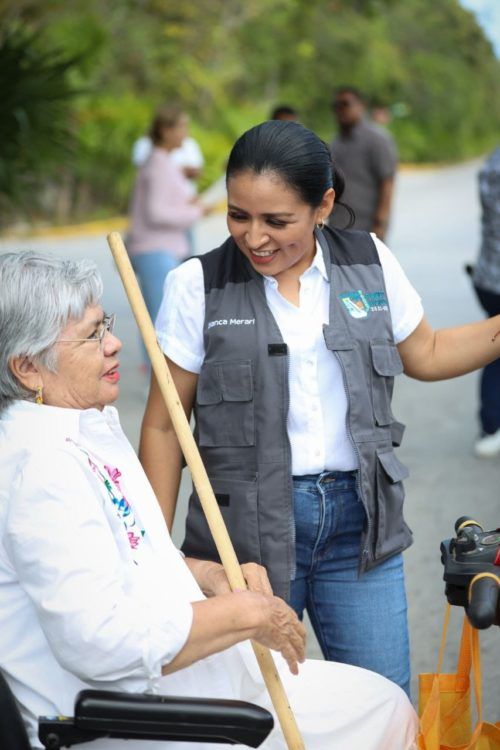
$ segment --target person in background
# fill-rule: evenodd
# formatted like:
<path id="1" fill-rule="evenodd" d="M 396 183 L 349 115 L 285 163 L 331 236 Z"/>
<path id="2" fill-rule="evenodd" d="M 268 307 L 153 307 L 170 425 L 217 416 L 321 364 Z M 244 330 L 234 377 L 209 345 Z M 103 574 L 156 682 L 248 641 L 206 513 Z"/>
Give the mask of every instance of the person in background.
<path id="1" fill-rule="evenodd" d="M 410 668 L 403 553 L 413 539 L 403 514 L 405 468 L 394 450 L 402 442 L 404 427 L 394 416 L 391 404 L 395 376 L 403 372 L 424 382 L 454 377 L 484 366 L 500 356 L 500 317 L 435 332 L 425 317 L 421 300 L 393 254 L 375 234 L 324 227 L 324 220 L 343 200 L 344 181 L 326 145 L 313 132 L 294 122 L 267 121 L 244 133 L 233 146 L 227 168 L 229 238 L 219 248 L 184 263 L 169 276 L 156 325 L 158 341 L 165 354 L 184 409 L 195 421 L 195 437 L 240 562 L 259 562 L 267 569 L 274 592 L 287 600 L 301 618 L 306 609 L 326 659 L 373 669 L 409 691 Z M 174 517 L 182 465 L 181 451 L 157 383 L 153 377 L 141 433 L 140 457 L 170 526 Z M 183 552 L 194 557 L 218 559 L 196 492 L 192 491 L 187 518 Z"/>
<path id="2" fill-rule="evenodd" d="M 389 225 L 394 182 L 397 166 L 397 151 L 391 135 L 381 127 L 369 122 L 365 116 L 365 105 L 362 93 L 354 87 L 346 86 L 337 89 L 334 95 L 332 106 L 339 130 L 330 147 L 333 158 L 346 177 L 346 186 L 344 200 L 354 212 L 355 218 L 353 228 L 373 232 L 381 239 L 385 238 Z M 329 225 L 335 228 L 344 228 L 350 219 L 346 210 L 338 210 L 329 218 Z"/>
<path id="3" fill-rule="evenodd" d="M 162 299 L 163 285 L 167 274 L 191 253 L 187 231 L 208 211 L 194 195 L 191 183 L 171 154 L 182 145 L 188 134 L 188 115 L 179 107 L 173 105 L 159 109 L 152 123 L 150 136 L 153 147 L 150 155 L 137 174 L 130 206 L 130 228 L 126 242 L 131 261 L 141 286 L 145 302 L 152 319 L 156 317 Z M 144 367 L 148 370 L 148 360 L 144 352 Z"/>
<path id="4" fill-rule="evenodd" d="M 386 128 L 390 123 L 392 119 L 392 115 L 390 107 L 383 103 L 377 100 L 372 102 L 370 110 L 370 116 L 371 122 L 378 126 L 382 128 Z"/>
<path id="5" fill-rule="evenodd" d="M 485 162 L 479 174 L 479 189 L 482 212 L 482 230 L 481 245 L 478 259 L 472 270 L 472 279 L 479 302 L 488 316 L 500 315 L 500 147 L 498 147 Z M 492 457 L 500 455 L 500 360 L 495 360 L 483 369 L 480 380 L 480 405 L 479 414 L 481 434 L 474 447 L 475 453 L 478 457 Z"/>
<path id="6" fill-rule="evenodd" d="M 182 171 L 187 180 L 190 187 L 191 197 L 195 198 L 198 192 L 197 181 L 201 174 L 205 163 L 202 151 L 197 141 L 192 136 L 187 135 L 183 140 L 180 146 L 171 150 L 170 155 L 171 159 Z M 151 155 L 153 148 L 153 143 L 149 134 L 141 137 L 133 144 L 132 153 L 132 163 L 138 168 L 143 166 Z M 194 255 L 196 251 L 192 229 L 188 228 L 186 232 L 189 248 L 189 254 Z"/>
<path id="7" fill-rule="evenodd" d="M 172 150 L 170 155 L 174 162 L 179 166 L 191 183 L 192 187 L 193 196 L 197 194 L 196 181 L 202 173 L 204 165 L 204 159 L 202 151 L 198 143 L 192 136 L 188 135 L 184 139 L 182 143 L 179 147 Z M 138 168 L 144 165 L 153 150 L 153 144 L 149 134 L 141 137 L 133 144 L 132 153 L 132 163 Z"/>
<path id="8" fill-rule="evenodd" d="M 305 629 L 285 602 L 272 594 L 265 570 L 259 565 L 241 566 L 250 590 L 232 592 L 221 564 L 183 557 L 172 543 L 158 502 L 112 405 L 119 395 L 119 355 L 122 344 L 113 331 L 114 317 L 103 312 L 102 282 L 93 262 L 62 259 L 30 252 L 0 255 L 0 630 L 1 634 L 0 667 L 15 694 L 34 749 L 42 748 L 36 732 L 39 715 L 72 715 L 76 696 L 82 688 L 247 700 L 273 709 L 247 638 L 275 650 L 275 660 L 308 750 L 342 747 L 369 750 L 408 750 L 415 747 L 416 715 L 403 691 L 369 671 L 304 659 Z M 195 750 L 226 748 L 219 743 L 150 742 L 101 738 L 80 747 L 95 750 Z M 285 750 L 278 723 L 261 750 Z"/>
<path id="9" fill-rule="evenodd" d="M 292 121 L 299 122 L 299 116 L 297 110 L 287 105 L 278 105 L 271 111 L 269 119 L 272 120 L 279 120 Z"/>

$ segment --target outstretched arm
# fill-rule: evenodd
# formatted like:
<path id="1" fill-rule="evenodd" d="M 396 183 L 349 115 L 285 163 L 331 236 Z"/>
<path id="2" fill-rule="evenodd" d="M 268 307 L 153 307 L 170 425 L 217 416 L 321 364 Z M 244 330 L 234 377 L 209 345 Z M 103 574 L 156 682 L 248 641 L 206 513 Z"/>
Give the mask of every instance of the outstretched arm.
<path id="1" fill-rule="evenodd" d="M 390 218 L 391 206 L 394 182 L 394 177 L 392 176 L 381 180 L 379 187 L 377 208 L 373 220 L 371 231 L 375 233 L 379 239 L 384 240 L 387 230 Z"/>
<path id="2" fill-rule="evenodd" d="M 500 315 L 482 321 L 461 326 L 434 331 L 425 317 L 409 337 L 397 346 L 404 365 L 404 371 L 408 376 L 425 381 L 435 381 L 459 376 L 483 367 L 500 356 Z"/>

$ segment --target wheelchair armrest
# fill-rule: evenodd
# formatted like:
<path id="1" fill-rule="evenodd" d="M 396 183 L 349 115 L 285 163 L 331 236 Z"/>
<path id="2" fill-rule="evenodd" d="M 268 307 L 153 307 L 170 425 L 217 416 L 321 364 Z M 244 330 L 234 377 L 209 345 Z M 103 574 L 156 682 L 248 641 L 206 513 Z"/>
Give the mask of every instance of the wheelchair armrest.
<path id="1" fill-rule="evenodd" d="M 266 710 L 253 704 L 236 700 L 202 699 L 88 690 L 80 691 L 76 699 L 74 720 L 62 718 L 54 719 L 41 718 L 39 724 L 39 737 L 46 746 L 57 748 L 58 744 L 46 745 L 48 740 L 59 732 L 64 736 L 60 746 L 85 742 L 98 737 L 208 742 L 230 744 L 242 744 L 252 747 L 258 747 L 268 735 L 274 724 L 273 716 Z"/>

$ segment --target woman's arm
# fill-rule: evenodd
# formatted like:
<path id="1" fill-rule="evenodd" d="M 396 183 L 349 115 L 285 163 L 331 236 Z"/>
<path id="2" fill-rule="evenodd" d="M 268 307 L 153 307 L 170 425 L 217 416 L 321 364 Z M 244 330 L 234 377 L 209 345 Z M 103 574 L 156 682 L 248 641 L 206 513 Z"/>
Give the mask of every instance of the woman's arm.
<path id="1" fill-rule="evenodd" d="M 378 193 L 378 199 L 377 206 L 373 220 L 373 224 L 370 231 L 374 232 L 380 240 L 384 240 L 387 230 L 390 218 L 391 205 L 394 182 L 394 177 L 390 176 L 382 179 L 379 184 Z"/>
<path id="2" fill-rule="evenodd" d="M 175 513 L 182 467 L 182 456 L 181 449 L 156 378 L 153 373 L 150 391 L 142 424 L 139 451 L 139 458 L 156 495 L 170 531 L 172 527 Z M 198 376 L 181 368 L 169 359 L 166 359 L 171 375 L 186 415 L 189 421 L 194 401 Z"/>
<path id="3" fill-rule="evenodd" d="M 500 356 L 500 315 L 482 321 L 466 325 L 434 331 L 424 317 L 413 333 L 397 346 L 404 365 L 404 372 L 411 377 L 425 381 L 433 381 L 455 377 L 479 369 Z"/>
<path id="4" fill-rule="evenodd" d="M 189 601 L 179 595 L 176 583 L 167 578 L 159 596 L 148 600 L 130 591 L 126 569 L 129 564 L 125 546 L 118 543 L 117 536 L 127 534 L 108 499 L 103 499 L 102 482 L 93 475 L 86 457 L 70 447 L 58 450 L 53 447 L 54 440 L 49 440 L 45 446 L 42 441 L 34 454 L 19 466 L 19 474 L 10 494 L 8 520 L 4 537 L 5 549 L 21 587 L 33 604 L 32 614 L 23 615 L 25 628 L 42 629 L 52 652 L 61 666 L 85 682 L 93 681 L 129 691 L 151 690 L 162 664 L 170 662 L 185 645 L 192 625 L 193 610 Z M 20 616 L 21 609 L 15 609 L 10 616 Z M 19 607 L 27 608 L 20 598 Z"/>
<path id="5" fill-rule="evenodd" d="M 187 642 L 170 663 L 162 667 L 162 674 L 169 674 L 186 667 L 198 660 L 225 649 L 247 639 L 253 639 L 265 646 L 281 652 L 293 674 L 298 674 L 298 663 L 303 662 L 305 658 L 305 628 L 294 612 L 281 598 L 246 591 L 222 595 L 193 603 L 193 622 Z"/>

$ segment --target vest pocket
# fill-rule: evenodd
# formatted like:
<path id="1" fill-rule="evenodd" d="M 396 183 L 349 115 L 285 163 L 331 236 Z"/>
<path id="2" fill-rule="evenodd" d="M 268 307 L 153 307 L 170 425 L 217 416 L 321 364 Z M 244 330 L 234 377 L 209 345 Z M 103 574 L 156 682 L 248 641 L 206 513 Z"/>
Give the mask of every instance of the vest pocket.
<path id="1" fill-rule="evenodd" d="M 403 372 L 403 364 L 396 345 L 388 342 L 370 342 L 371 357 L 373 366 L 372 379 L 372 395 L 374 416 L 376 425 L 381 426 L 387 426 L 395 420 L 391 409 L 391 401 L 393 389 L 393 380 L 395 376 Z"/>
<path id="2" fill-rule="evenodd" d="M 255 445 L 255 436 L 252 363 L 249 359 L 229 362 L 216 362 L 203 365 L 198 381 L 196 400 L 196 414 L 199 445 L 204 447 L 251 446 Z"/>
<path id="3" fill-rule="evenodd" d="M 240 563 L 251 562 L 261 563 L 258 510 L 258 487 L 256 478 L 240 479 L 229 474 L 224 477 L 211 476 L 211 484 Z M 185 554 L 203 559 L 219 560 L 218 554 L 202 509 L 196 489 L 193 489 L 189 504 L 189 508 L 186 524 L 186 536 L 182 549 Z"/>
<path id="4" fill-rule="evenodd" d="M 377 537 L 375 553 L 376 559 L 385 557 L 402 549 L 405 545 L 410 533 L 403 516 L 403 509 L 404 493 L 403 480 L 407 478 L 409 474 L 407 467 L 399 461 L 393 451 L 383 452 L 377 449 L 376 485 L 377 513 Z"/>

